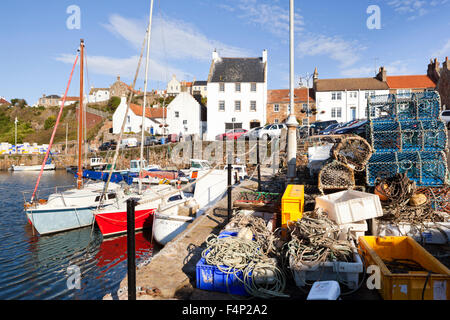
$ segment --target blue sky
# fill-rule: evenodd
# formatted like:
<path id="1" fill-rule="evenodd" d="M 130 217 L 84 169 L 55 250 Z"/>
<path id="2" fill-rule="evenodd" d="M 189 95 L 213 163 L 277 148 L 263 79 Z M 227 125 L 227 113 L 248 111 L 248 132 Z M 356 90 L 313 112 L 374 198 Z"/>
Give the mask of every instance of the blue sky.
<path id="1" fill-rule="evenodd" d="M 24 98 L 33 105 L 42 94 L 63 94 L 67 83 L 80 38 L 85 38 L 88 70 L 88 86 L 109 87 L 119 74 L 126 83 L 132 83 L 149 15 L 150 0 L 119 1 L 115 0 L 40 0 L 1 0 L 0 38 L 3 44 L 0 53 L 0 95 L 8 98 Z M 450 0 L 388 0 L 304 1 L 296 0 L 295 65 L 296 80 L 318 68 L 320 78 L 360 77 L 373 76 L 378 66 L 385 65 L 388 74 L 425 74 L 429 59 L 436 57 L 441 63 L 450 53 L 450 21 L 447 14 L 450 8 Z M 216 48 L 221 56 L 261 56 L 263 49 L 267 49 L 269 60 L 268 89 L 289 88 L 289 0 L 225 0 L 221 1 L 201 0 L 154 0 L 154 6 L 150 62 L 149 89 L 163 89 L 174 73 L 178 79 L 193 80 L 206 80 L 211 62 L 211 51 Z M 81 11 L 81 29 L 67 29 L 66 22 L 70 15 L 66 11 L 70 5 L 77 5 Z M 378 5 L 381 13 L 381 29 L 368 29 L 366 22 L 370 15 L 366 11 L 369 5 Z M 79 80 L 77 69 L 69 94 L 78 96 Z M 136 88 L 143 88 L 143 68 Z"/>

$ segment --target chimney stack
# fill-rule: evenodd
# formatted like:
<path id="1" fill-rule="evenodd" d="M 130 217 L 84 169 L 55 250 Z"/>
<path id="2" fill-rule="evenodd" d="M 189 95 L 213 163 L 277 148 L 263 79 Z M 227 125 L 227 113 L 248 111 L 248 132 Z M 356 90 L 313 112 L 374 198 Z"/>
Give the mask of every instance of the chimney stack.
<path id="1" fill-rule="evenodd" d="M 262 58 L 262 62 L 265 63 L 267 62 L 268 54 L 267 56 L 267 51 L 265 48 L 263 51 Z"/>
<path id="2" fill-rule="evenodd" d="M 384 67 L 385 66 L 383 66 L 379 68 L 379 72 L 376 77 L 379 80 L 383 82 L 386 82 L 387 80 L 387 73 Z"/>
<path id="3" fill-rule="evenodd" d="M 430 79 L 436 83 L 439 81 L 440 76 L 439 63 L 437 60 L 437 58 L 433 59 L 430 59 L 430 63 L 428 66 L 427 71 L 427 75 Z"/>

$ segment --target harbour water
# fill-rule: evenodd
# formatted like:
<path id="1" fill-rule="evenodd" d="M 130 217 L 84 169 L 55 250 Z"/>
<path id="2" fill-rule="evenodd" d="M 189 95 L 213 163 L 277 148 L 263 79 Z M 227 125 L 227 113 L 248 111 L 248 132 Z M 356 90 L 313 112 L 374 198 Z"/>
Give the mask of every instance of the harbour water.
<path id="1" fill-rule="evenodd" d="M 23 300 L 51 299 L 70 300 L 93 300 L 102 299 L 106 293 L 117 292 L 120 283 L 127 273 L 126 235 L 111 239 L 103 240 L 101 233 L 96 226 L 45 236 L 33 235 L 33 230 L 26 218 L 23 208 L 24 198 L 22 192 L 29 191 L 25 199 L 29 200 L 39 172 L 1 172 L 0 178 L 0 300 L 18 299 Z M 74 185 L 74 176 L 64 171 L 44 172 L 41 181 L 39 198 L 43 198 L 55 191 L 54 187 Z M 150 260 L 153 253 L 150 231 L 136 233 L 136 259 L 137 265 L 146 263 Z M 75 278 L 79 270 L 80 276 L 80 285 L 77 289 Z"/>

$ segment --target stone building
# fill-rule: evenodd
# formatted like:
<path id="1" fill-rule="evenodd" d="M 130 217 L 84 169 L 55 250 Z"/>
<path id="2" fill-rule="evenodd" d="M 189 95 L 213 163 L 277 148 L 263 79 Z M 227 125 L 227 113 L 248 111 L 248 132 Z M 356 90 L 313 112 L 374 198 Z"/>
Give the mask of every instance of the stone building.
<path id="1" fill-rule="evenodd" d="M 289 115 L 289 109 L 288 109 L 290 101 L 289 96 L 289 89 L 282 89 L 278 90 L 268 90 L 267 93 L 268 96 L 267 101 L 267 112 L 266 110 L 267 123 L 282 123 L 286 121 Z M 315 117 L 316 109 L 314 89 L 310 88 L 298 88 L 294 90 L 294 113 L 300 125 L 308 125 L 307 116 L 308 104 L 310 113 L 309 119 L 309 123 L 315 122 L 316 116 Z M 309 99 L 308 96 L 308 90 L 309 92 Z"/>
<path id="2" fill-rule="evenodd" d="M 140 94 L 140 91 L 137 91 L 131 88 L 131 86 L 127 85 L 127 84 L 120 80 L 120 76 L 117 76 L 117 81 L 113 83 L 110 87 L 110 97 L 116 96 L 119 97 L 126 96 L 132 91 L 135 95 Z"/>

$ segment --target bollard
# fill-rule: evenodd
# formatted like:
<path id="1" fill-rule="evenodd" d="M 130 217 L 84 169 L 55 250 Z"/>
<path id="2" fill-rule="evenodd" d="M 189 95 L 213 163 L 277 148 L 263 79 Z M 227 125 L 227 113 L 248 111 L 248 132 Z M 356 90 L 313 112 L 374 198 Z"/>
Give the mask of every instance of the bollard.
<path id="1" fill-rule="evenodd" d="M 128 300 L 136 300 L 136 273 L 135 250 L 135 212 L 136 200 L 132 198 L 127 200 L 127 258 L 128 280 Z"/>

